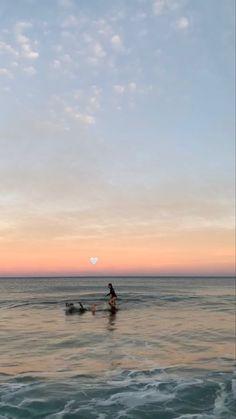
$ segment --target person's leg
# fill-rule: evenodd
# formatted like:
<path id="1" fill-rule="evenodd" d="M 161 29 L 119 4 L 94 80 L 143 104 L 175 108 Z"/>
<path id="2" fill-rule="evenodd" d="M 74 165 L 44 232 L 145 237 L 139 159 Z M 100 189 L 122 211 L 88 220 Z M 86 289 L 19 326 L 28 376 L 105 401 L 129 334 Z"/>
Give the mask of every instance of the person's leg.
<path id="1" fill-rule="evenodd" d="M 113 307 L 117 306 L 116 305 L 116 297 L 112 297 L 109 302 L 109 304 Z"/>
<path id="2" fill-rule="evenodd" d="M 92 304 L 91 309 L 92 314 L 95 314 L 97 305 L 96 304 Z"/>

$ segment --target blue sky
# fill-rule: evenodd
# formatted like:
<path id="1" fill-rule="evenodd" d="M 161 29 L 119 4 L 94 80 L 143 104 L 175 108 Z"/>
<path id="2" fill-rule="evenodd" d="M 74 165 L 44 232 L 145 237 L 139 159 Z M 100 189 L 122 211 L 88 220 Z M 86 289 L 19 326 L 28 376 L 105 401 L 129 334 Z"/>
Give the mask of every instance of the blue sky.
<path id="1" fill-rule="evenodd" d="M 220 245 L 230 267 L 233 262 L 232 256 L 234 217 L 234 15 L 235 2 L 231 0 L 171 0 L 89 1 L 71 0 L 39 1 L 32 0 L 2 1 L 0 7 L 0 107 L 1 117 L 0 146 L 0 209 L 1 213 L 0 232 L 1 243 L 8 243 L 9 252 L 16 252 L 15 244 L 24 242 L 48 244 L 64 238 L 68 242 L 78 246 L 78 254 L 89 234 L 94 238 L 97 246 L 91 245 L 99 253 L 99 240 L 118 238 L 132 248 L 132 237 L 156 237 L 156 247 L 161 246 L 160 237 L 168 238 L 172 247 L 188 232 L 203 232 L 202 241 L 208 235 L 210 245 L 215 242 L 215 234 L 220 234 L 215 259 L 221 254 Z M 195 240 L 191 235 L 184 241 L 186 248 Z M 119 233 L 124 226 L 128 226 L 123 236 Z M 155 255 L 155 241 L 151 248 Z"/>

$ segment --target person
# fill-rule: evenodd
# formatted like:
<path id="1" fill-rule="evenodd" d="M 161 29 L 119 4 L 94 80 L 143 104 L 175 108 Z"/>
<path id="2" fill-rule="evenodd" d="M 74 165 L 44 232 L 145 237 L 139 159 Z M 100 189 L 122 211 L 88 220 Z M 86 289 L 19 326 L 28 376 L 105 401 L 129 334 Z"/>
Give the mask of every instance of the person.
<path id="1" fill-rule="evenodd" d="M 108 287 L 110 290 L 108 294 L 106 295 L 109 296 L 110 296 L 109 305 L 110 303 L 111 308 L 116 308 L 116 304 L 117 296 L 113 287 L 111 283 L 110 284 L 109 282 Z"/>
<path id="2" fill-rule="evenodd" d="M 87 308 L 85 308 L 81 302 L 78 302 L 80 306 L 80 310 L 79 308 L 81 314 L 82 314 L 87 311 L 88 311 Z"/>
<path id="3" fill-rule="evenodd" d="M 97 304 L 92 304 L 90 307 L 90 309 L 93 315 L 95 315 L 97 307 Z"/>
<path id="4" fill-rule="evenodd" d="M 66 313 L 68 314 L 72 314 L 77 313 L 82 314 L 86 312 L 87 310 L 88 312 L 87 308 L 85 308 L 81 302 L 78 302 L 78 303 L 80 307 L 74 305 L 74 303 L 70 302 L 71 303 L 66 302 Z"/>

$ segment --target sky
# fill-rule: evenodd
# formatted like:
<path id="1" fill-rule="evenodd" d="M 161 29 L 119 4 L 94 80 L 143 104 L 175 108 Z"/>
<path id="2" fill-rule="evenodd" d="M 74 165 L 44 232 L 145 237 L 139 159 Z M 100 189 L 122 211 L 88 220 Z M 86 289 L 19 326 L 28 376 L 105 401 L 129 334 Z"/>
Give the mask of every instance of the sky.
<path id="1" fill-rule="evenodd" d="M 234 107 L 234 53 L 235 43 L 234 0 L 89 0 L 0 0 L 0 275 L 233 275 L 235 270 L 234 213 L 235 130 Z M 97 257 L 97 264 L 91 264 L 90 257 Z"/>

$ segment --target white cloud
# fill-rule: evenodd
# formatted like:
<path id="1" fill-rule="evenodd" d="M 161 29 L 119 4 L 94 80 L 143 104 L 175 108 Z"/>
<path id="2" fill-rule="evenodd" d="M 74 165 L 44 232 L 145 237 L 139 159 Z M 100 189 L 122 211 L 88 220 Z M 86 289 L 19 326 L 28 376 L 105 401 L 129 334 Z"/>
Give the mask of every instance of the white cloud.
<path id="1" fill-rule="evenodd" d="M 96 86 L 97 85 L 92 85 L 94 86 L 91 86 L 93 94 L 97 96 L 100 96 L 102 94 L 102 90 L 101 88 Z"/>
<path id="2" fill-rule="evenodd" d="M 158 16 L 163 14 L 165 10 L 166 6 L 166 1 L 164 0 L 156 0 L 153 4 L 153 11 L 154 15 Z"/>
<path id="3" fill-rule="evenodd" d="M 54 60 L 52 65 L 54 69 L 59 69 L 61 67 L 61 63 L 60 60 Z"/>
<path id="4" fill-rule="evenodd" d="M 16 39 L 21 49 L 21 55 L 26 58 L 29 59 L 34 60 L 38 59 L 39 55 L 39 53 L 33 50 L 32 42 L 24 33 L 27 29 L 31 29 L 33 25 L 29 22 L 17 22 L 15 26 Z"/>
<path id="5" fill-rule="evenodd" d="M 54 48 L 57 53 L 62 53 L 63 51 L 63 45 L 57 44 L 57 46 L 56 44 Z"/>
<path id="6" fill-rule="evenodd" d="M 85 125 L 94 125 L 96 121 L 94 116 L 86 113 L 82 113 L 78 111 L 74 108 L 70 107 L 66 107 L 65 111 L 71 118 L 80 122 Z"/>
<path id="7" fill-rule="evenodd" d="M 91 96 L 89 100 L 89 104 L 91 108 L 91 109 L 95 110 L 99 110 L 100 108 L 100 104 L 98 96 L 92 96 L 92 98 Z"/>
<path id="8" fill-rule="evenodd" d="M 78 114 L 78 119 L 84 124 L 89 125 L 93 125 L 95 124 L 95 120 L 94 116 L 87 114 Z"/>
<path id="9" fill-rule="evenodd" d="M 137 90 L 137 86 L 135 82 L 130 82 L 128 86 L 129 91 L 134 92 Z"/>
<path id="10" fill-rule="evenodd" d="M 90 42 L 89 40 L 88 47 L 83 50 L 83 55 L 88 58 L 87 59 L 88 62 L 94 65 L 96 65 L 100 64 L 107 55 L 107 54 L 102 45 L 99 41 L 95 41 L 93 40 Z"/>
<path id="11" fill-rule="evenodd" d="M 19 66 L 19 63 L 17 61 L 13 61 L 11 64 L 11 67 L 16 68 L 20 67 Z"/>
<path id="12" fill-rule="evenodd" d="M 114 85 L 113 87 L 114 91 L 118 94 L 123 94 L 125 91 L 125 86 L 121 85 Z"/>
<path id="13" fill-rule="evenodd" d="M 154 15 L 158 16 L 163 15 L 163 14 L 168 12 L 169 13 L 177 11 L 177 10 L 182 8 L 185 2 L 185 0 L 154 0 L 153 5 L 153 11 Z"/>
<path id="14" fill-rule="evenodd" d="M 176 22 L 176 25 L 177 29 L 182 30 L 187 29 L 189 27 L 190 23 L 188 19 L 189 18 L 187 18 L 183 16 Z"/>
<path id="15" fill-rule="evenodd" d="M 102 89 L 96 86 L 97 85 L 93 85 L 89 87 L 91 88 L 85 89 L 87 90 L 78 89 L 72 92 L 71 98 L 74 103 L 75 103 L 77 107 L 79 104 L 80 109 L 84 109 L 87 113 L 92 114 L 96 111 L 100 109 L 100 104 L 102 93 Z"/>
<path id="16" fill-rule="evenodd" d="M 96 58 L 104 58 L 106 56 L 106 52 L 104 50 L 102 46 L 99 42 L 95 42 L 95 44 L 93 46 L 93 51 Z"/>
<path id="17" fill-rule="evenodd" d="M 0 54 L 4 53 L 8 53 L 14 55 L 14 56 L 18 56 L 19 54 L 11 45 L 7 44 L 4 42 L 0 41 Z"/>
<path id="18" fill-rule="evenodd" d="M 135 82 L 131 82 L 126 85 L 114 85 L 113 88 L 114 92 L 120 95 L 124 94 L 126 91 L 132 93 L 138 92 L 137 91 L 137 85 Z"/>
<path id="19" fill-rule="evenodd" d="M 120 49 L 122 46 L 122 41 L 119 35 L 115 35 L 113 36 L 112 36 L 111 40 L 112 46 L 116 49 Z"/>
<path id="20" fill-rule="evenodd" d="M 92 86 L 92 95 L 89 99 L 89 103 L 88 104 L 89 108 L 93 111 L 99 110 L 101 108 L 100 103 L 102 91 L 102 89 L 101 89 L 96 86 Z"/>
<path id="21" fill-rule="evenodd" d="M 96 22 L 94 22 L 97 29 L 98 34 L 104 37 L 109 38 L 112 34 L 113 33 L 112 28 L 107 22 L 105 19 L 100 19 Z"/>
<path id="22" fill-rule="evenodd" d="M 71 127 L 81 126 L 87 126 L 87 127 L 95 125 L 97 119 L 96 117 L 101 108 L 100 102 L 101 102 L 103 90 L 99 86 L 95 85 L 91 85 L 84 89 L 79 89 L 73 90 L 64 95 L 60 96 L 52 96 L 50 103 L 50 118 L 54 125 L 57 125 L 59 129 L 67 129 Z"/>
<path id="23" fill-rule="evenodd" d="M 6 68 L 0 68 L 0 76 L 4 76 L 9 78 L 13 78 L 13 76 L 11 72 Z"/>
<path id="24" fill-rule="evenodd" d="M 30 76 L 34 76 L 37 72 L 36 69 L 32 66 L 28 66 L 30 67 L 25 67 L 23 70 L 26 74 Z"/>
<path id="25" fill-rule="evenodd" d="M 78 26 L 79 22 L 76 16 L 72 15 L 71 15 L 67 17 L 62 24 L 62 26 L 63 28 L 74 27 Z"/>

